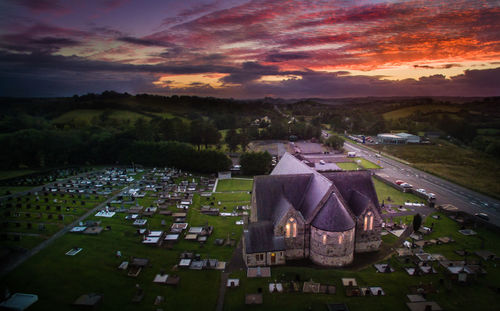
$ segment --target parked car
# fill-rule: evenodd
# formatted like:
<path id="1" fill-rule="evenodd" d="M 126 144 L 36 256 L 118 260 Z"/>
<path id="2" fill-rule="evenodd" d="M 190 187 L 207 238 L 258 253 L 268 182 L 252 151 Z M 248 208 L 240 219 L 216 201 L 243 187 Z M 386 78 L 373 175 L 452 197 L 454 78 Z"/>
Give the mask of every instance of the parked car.
<path id="1" fill-rule="evenodd" d="M 400 184 L 401 187 L 408 189 L 414 187 L 410 184 L 405 182 L 405 183 Z"/>
<path id="2" fill-rule="evenodd" d="M 426 190 L 422 188 L 418 188 L 420 189 L 416 189 L 416 191 L 423 194 L 427 194 Z"/>
<path id="3" fill-rule="evenodd" d="M 484 220 L 489 221 L 489 216 L 485 213 L 476 213 L 473 215 Z"/>
<path id="4" fill-rule="evenodd" d="M 406 183 L 402 180 L 397 180 L 394 182 L 398 185 L 402 185 L 400 184 Z"/>
<path id="5" fill-rule="evenodd" d="M 431 199 L 435 199 L 436 197 L 437 196 L 433 193 L 427 193 L 427 196 Z"/>

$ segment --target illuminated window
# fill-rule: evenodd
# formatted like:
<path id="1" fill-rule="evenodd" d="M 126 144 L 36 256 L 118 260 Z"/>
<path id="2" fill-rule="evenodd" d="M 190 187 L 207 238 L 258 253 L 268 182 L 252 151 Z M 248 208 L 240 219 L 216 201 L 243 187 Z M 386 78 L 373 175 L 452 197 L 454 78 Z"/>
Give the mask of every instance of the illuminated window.
<path id="1" fill-rule="evenodd" d="M 341 244 L 342 244 L 343 240 L 343 235 L 342 234 L 338 236 L 338 243 Z"/>
<path id="2" fill-rule="evenodd" d="M 286 230 L 285 234 L 287 238 L 294 237 L 298 236 L 297 235 L 297 224 L 295 219 L 294 218 L 290 218 L 287 223 L 285 227 Z"/>
<path id="3" fill-rule="evenodd" d="M 326 245 L 327 239 L 327 235 L 325 234 L 323 234 L 322 239 L 323 245 Z"/>
<path id="4" fill-rule="evenodd" d="M 365 215 L 364 220 L 364 231 L 371 230 L 373 230 L 373 214 L 370 212 L 369 212 Z"/>

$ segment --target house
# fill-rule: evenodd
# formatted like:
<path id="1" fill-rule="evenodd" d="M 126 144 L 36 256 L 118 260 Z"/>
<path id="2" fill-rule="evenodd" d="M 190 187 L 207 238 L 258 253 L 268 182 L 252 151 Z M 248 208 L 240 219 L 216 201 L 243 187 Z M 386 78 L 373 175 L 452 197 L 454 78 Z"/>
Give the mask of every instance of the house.
<path id="1" fill-rule="evenodd" d="M 243 257 L 247 266 L 263 266 L 285 264 L 287 260 L 302 259 L 308 258 L 316 264 L 326 266 L 344 266 L 352 263 L 355 253 L 377 251 L 381 244 L 381 227 L 382 219 L 377 197 L 369 171 L 347 171 L 320 173 L 290 154 L 286 152 L 269 176 L 255 176 L 252 194 L 250 222 L 243 236 Z"/>

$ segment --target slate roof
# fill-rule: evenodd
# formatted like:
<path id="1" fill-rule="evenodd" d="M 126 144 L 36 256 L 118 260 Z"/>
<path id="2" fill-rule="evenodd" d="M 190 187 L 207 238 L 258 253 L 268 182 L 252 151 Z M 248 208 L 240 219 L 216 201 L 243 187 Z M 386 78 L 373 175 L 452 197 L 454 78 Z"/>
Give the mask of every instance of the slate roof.
<path id="1" fill-rule="evenodd" d="M 273 232 L 274 226 L 271 222 L 267 221 L 261 221 L 249 224 L 248 231 L 247 229 L 244 233 L 246 254 L 274 251 L 280 251 L 285 250 L 285 246 L 284 237 L 277 237 L 273 236 Z"/>
<path id="2" fill-rule="evenodd" d="M 341 172 L 333 172 L 323 173 L 323 175 L 333 182 L 341 194 L 344 199 L 349 202 L 351 198 L 352 192 L 354 190 L 362 194 L 372 201 L 376 208 L 380 211 L 377 195 L 372 181 L 370 171 L 343 171 Z"/>
<path id="3" fill-rule="evenodd" d="M 289 153 L 285 153 L 271 173 L 271 176 L 279 175 L 302 174 L 310 174 L 312 178 L 311 177 L 310 183 L 307 189 L 304 193 L 304 197 L 300 206 L 292 203 L 296 209 L 300 211 L 304 218 L 307 219 L 312 216 L 319 203 L 331 188 L 331 181 L 302 162 Z"/>
<path id="4" fill-rule="evenodd" d="M 264 220 L 275 221 L 277 216 L 282 215 L 284 210 L 290 207 L 290 205 L 296 207 L 300 206 L 304 196 L 305 191 L 306 192 L 312 177 L 311 173 L 307 174 L 286 175 L 266 176 L 259 176 L 255 177 L 255 185 L 254 189 L 255 193 L 256 203 L 258 207 L 257 212 L 257 218 L 260 220 Z"/>
<path id="5" fill-rule="evenodd" d="M 340 200 L 335 192 L 331 192 L 328 199 L 315 217 L 311 223 L 314 227 L 325 231 L 336 232 L 343 232 L 351 229 L 356 225 L 352 217 L 342 204 Z"/>
<path id="6" fill-rule="evenodd" d="M 370 206 L 375 206 L 377 214 L 379 210 L 378 200 L 369 171 L 353 171 L 331 172 L 321 174 L 290 154 L 286 152 L 269 176 L 257 176 L 254 180 L 254 189 L 257 220 L 249 225 L 248 230 L 244 233 L 246 252 L 251 253 L 285 250 L 284 237 L 274 237 L 274 227 L 290 209 L 297 209 L 306 222 L 319 229 L 332 232 L 342 232 L 352 229 L 355 225 L 355 218 L 359 216 Z"/>

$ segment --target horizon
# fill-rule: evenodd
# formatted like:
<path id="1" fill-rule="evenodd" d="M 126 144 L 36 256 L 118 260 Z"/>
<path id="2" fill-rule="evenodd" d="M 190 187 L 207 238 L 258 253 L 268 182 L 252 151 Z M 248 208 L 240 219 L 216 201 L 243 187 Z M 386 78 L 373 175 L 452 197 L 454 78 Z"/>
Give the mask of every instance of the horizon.
<path id="1" fill-rule="evenodd" d="M 320 99 L 414 97 L 500 97 L 500 90 L 496 83 L 500 78 L 500 4 L 495 1 L 459 1 L 455 2 L 418 0 L 410 1 L 289 1 L 276 3 L 259 0 L 242 1 L 228 0 L 179 2 L 175 1 L 150 1 L 147 6 L 138 1 L 120 0 L 98 1 L 47 1 L 21 0 L 0 3 L 3 14 L 0 33 L 0 97 L 66 97 L 113 90 L 120 93 L 212 97 L 246 100 L 267 98 L 293 100 L 316 98 Z"/>

